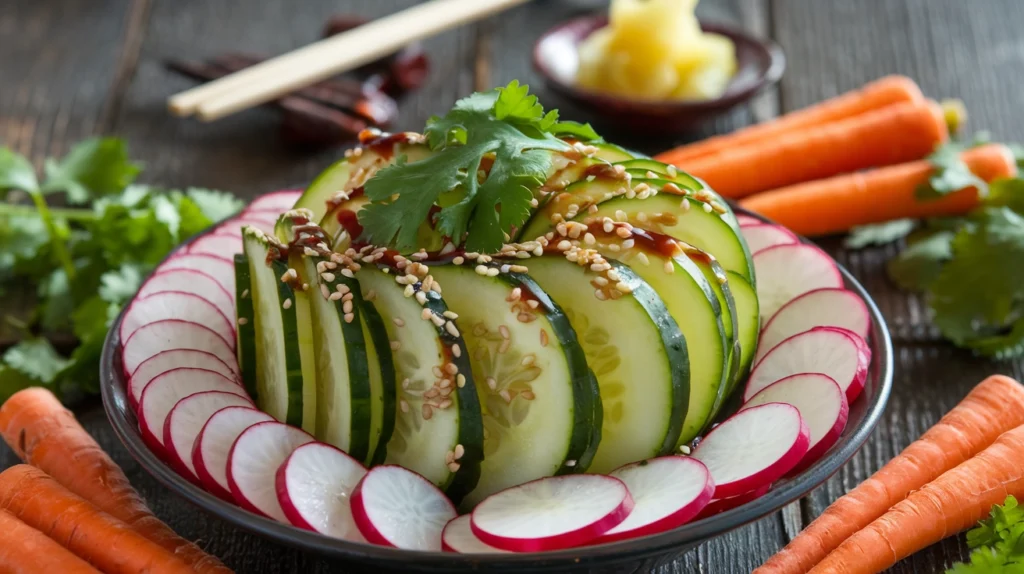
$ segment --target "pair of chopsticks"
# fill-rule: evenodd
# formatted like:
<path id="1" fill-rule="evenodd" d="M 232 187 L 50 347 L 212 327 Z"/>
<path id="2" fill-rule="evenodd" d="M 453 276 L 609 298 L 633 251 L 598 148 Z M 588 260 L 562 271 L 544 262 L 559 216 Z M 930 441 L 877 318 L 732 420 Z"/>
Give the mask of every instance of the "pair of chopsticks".
<path id="1" fill-rule="evenodd" d="M 211 121 L 271 101 L 291 92 L 387 55 L 412 42 L 485 17 L 522 3 L 528 0 L 432 0 L 263 62 L 219 79 L 172 96 L 168 102 L 169 109 L 178 116 L 196 115 L 202 121 Z"/>

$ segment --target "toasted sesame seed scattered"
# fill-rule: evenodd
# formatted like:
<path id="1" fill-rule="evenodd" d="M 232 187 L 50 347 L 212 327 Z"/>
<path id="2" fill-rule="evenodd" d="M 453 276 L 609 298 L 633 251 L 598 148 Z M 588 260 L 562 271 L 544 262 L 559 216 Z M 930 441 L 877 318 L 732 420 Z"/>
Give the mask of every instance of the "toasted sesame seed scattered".
<path id="1" fill-rule="evenodd" d="M 453 451 L 447 451 L 445 456 L 445 460 L 446 464 L 450 464 L 454 461 L 455 455 Z"/>
<path id="2" fill-rule="evenodd" d="M 304 255 L 311 257 L 317 256 L 319 254 L 315 250 L 308 247 L 305 247 L 303 251 Z"/>
<path id="3" fill-rule="evenodd" d="M 459 388 L 463 388 L 465 386 L 466 382 L 466 377 L 462 374 L 461 373 L 456 376 L 456 383 Z"/>
<path id="4" fill-rule="evenodd" d="M 480 275 L 485 276 L 487 275 L 488 271 L 488 267 L 484 265 L 477 265 L 475 268 L 475 272 Z"/>
<path id="5" fill-rule="evenodd" d="M 454 449 L 454 458 L 457 460 L 462 458 L 465 453 L 465 450 L 462 444 L 457 444 Z"/>
<path id="6" fill-rule="evenodd" d="M 591 204 L 588 208 L 588 212 L 592 214 L 598 213 L 599 209 L 597 205 L 598 204 Z"/>
<path id="7" fill-rule="evenodd" d="M 491 390 L 496 390 L 497 380 L 492 377 L 487 377 L 486 382 L 488 386 Z"/>
<path id="8" fill-rule="evenodd" d="M 534 319 L 533 315 L 523 312 L 517 316 L 517 320 L 523 323 L 531 323 Z"/>
<path id="9" fill-rule="evenodd" d="M 452 263 L 456 265 L 462 265 L 465 261 L 464 257 L 460 256 L 457 256 L 453 258 Z"/>
<path id="10" fill-rule="evenodd" d="M 461 466 L 458 462 L 452 462 L 447 465 L 447 467 L 451 473 L 452 472 L 458 472 Z"/>
<path id="11" fill-rule="evenodd" d="M 446 363 L 444 366 L 444 371 L 448 374 L 453 375 L 457 374 L 459 370 L 457 366 L 453 363 Z"/>
<path id="12" fill-rule="evenodd" d="M 499 269 L 497 268 L 486 268 L 485 276 L 490 277 L 494 277 L 498 275 L 499 273 Z"/>
<path id="13" fill-rule="evenodd" d="M 711 205 L 705 202 L 702 206 L 703 210 L 707 213 L 711 213 L 713 209 Z"/>
<path id="14" fill-rule="evenodd" d="M 666 260 L 663 266 L 665 273 L 670 273 L 670 274 L 674 272 L 674 266 L 671 260 Z"/>
<path id="15" fill-rule="evenodd" d="M 242 292 L 241 297 L 242 298 L 248 298 L 249 294 L 249 289 L 246 289 Z"/>
<path id="16" fill-rule="evenodd" d="M 445 321 L 441 316 L 431 314 L 430 320 L 434 325 L 438 327 L 442 327 L 445 323 Z"/>
<path id="17" fill-rule="evenodd" d="M 637 254 L 637 258 L 641 263 L 645 265 L 649 265 L 650 264 L 649 259 L 645 253 L 641 252 Z"/>
<path id="18" fill-rule="evenodd" d="M 449 321 L 445 323 L 445 328 L 448 333 L 454 337 L 460 336 L 460 334 L 454 323 Z"/>
<path id="19" fill-rule="evenodd" d="M 445 398 L 439 403 L 438 407 L 443 410 L 448 409 L 453 403 L 453 402 L 450 398 Z"/>
<path id="20" fill-rule="evenodd" d="M 439 379 L 443 377 L 444 376 L 440 366 L 435 365 L 431 368 L 432 373 L 435 377 Z"/>
<path id="21" fill-rule="evenodd" d="M 345 269 L 341 269 L 340 273 L 344 276 L 350 278 L 354 278 L 354 274 L 353 274 L 352 270 L 351 270 L 347 268 L 343 268 Z"/>
<path id="22" fill-rule="evenodd" d="M 681 201 L 680 206 L 683 212 L 688 212 L 690 208 L 690 203 L 688 199 L 684 197 Z"/>
<path id="23" fill-rule="evenodd" d="M 458 314 L 452 311 L 448 310 L 447 310 L 443 312 L 444 317 L 454 320 L 458 319 Z"/>
<path id="24" fill-rule="evenodd" d="M 347 323 L 351 323 L 354 319 L 354 314 L 350 313 L 344 315 L 344 321 Z"/>
<path id="25" fill-rule="evenodd" d="M 691 454 L 691 450 L 689 446 L 684 444 L 679 446 L 679 450 L 682 454 L 687 455 Z"/>
<path id="26" fill-rule="evenodd" d="M 237 319 L 238 326 L 239 325 L 245 325 L 248 323 L 248 319 L 244 317 L 241 317 Z"/>
<path id="27" fill-rule="evenodd" d="M 325 281 L 330 282 L 334 282 L 336 278 L 335 274 L 329 272 L 325 272 L 321 274 L 321 276 Z"/>
<path id="28" fill-rule="evenodd" d="M 343 295 L 339 292 L 334 292 L 329 295 L 328 299 L 332 301 L 337 301 L 341 299 L 342 299 Z"/>
<path id="29" fill-rule="evenodd" d="M 433 415 L 433 411 L 430 405 L 426 404 L 423 404 L 421 410 L 422 418 L 425 420 L 429 420 Z"/>
<path id="30" fill-rule="evenodd" d="M 430 309 L 426 308 L 424 308 L 421 312 L 421 319 L 425 320 L 429 320 L 432 316 L 433 318 L 433 313 Z"/>
<path id="31" fill-rule="evenodd" d="M 453 356 L 457 358 L 461 357 L 462 353 L 461 347 L 457 344 L 453 344 L 451 347 L 451 351 Z"/>
<path id="32" fill-rule="evenodd" d="M 597 289 L 594 293 L 595 297 L 599 300 L 603 301 L 607 299 L 607 296 L 603 290 L 599 289 Z"/>
<path id="33" fill-rule="evenodd" d="M 409 406 L 408 402 L 403 399 L 404 400 L 400 400 L 400 408 L 403 413 L 408 413 L 409 411 Z"/>
<path id="34" fill-rule="evenodd" d="M 424 392 L 423 396 L 428 399 L 436 398 L 439 393 L 439 388 L 433 387 Z"/>
<path id="35" fill-rule="evenodd" d="M 623 226 L 618 226 L 615 230 L 616 235 L 621 238 L 626 239 L 630 238 L 632 234 L 630 229 Z"/>
<path id="36" fill-rule="evenodd" d="M 421 306 L 427 304 L 427 299 L 426 294 L 422 291 L 416 291 L 415 294 L 415 299 Z"/>
<path id="37" fill-rule="evenodd" d="M 574 460 L 566 460 L 564 464 L 568 467 L 575 467 L 578 461 Z"/>
<path id="38" fill-rule="evenodd" d="M 403 293 L 404 297 L 409 298 L 407 297 L 412 297 L 416 292 L 415 287 L 414 289 L 413 285 L 409 284 L 404 288 Z"/>
<path id="39" fill-rule="evenodd" d="M 291 298 L 287 298 L 282 304 L 282 307 L 287 310 L 291 308 L 292 306 L 292 302 Z"/>
<path id="40" fill-rule="evenodd" d="M 620 293 L 628 294 L 632 292 L 632 288 L 626 283 L 620 281 L 620 282 L 616 283 L 615 287 Z"/>

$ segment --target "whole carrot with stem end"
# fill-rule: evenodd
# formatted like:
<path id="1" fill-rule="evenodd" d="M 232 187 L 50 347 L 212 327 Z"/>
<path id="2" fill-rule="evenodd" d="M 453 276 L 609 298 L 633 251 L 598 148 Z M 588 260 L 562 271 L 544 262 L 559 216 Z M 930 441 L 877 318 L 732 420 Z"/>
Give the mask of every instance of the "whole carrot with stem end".
<path id="1" fill-rule="evenodd" d="M 865 85 L 859 89 L 847 92 L 808 107 L 788 113 L 775 119 L 741 129 L 729 134 L 713 137 L 664 152 L 654 158 L 665 163 L 682 163 L 733 147 L 801 130 L 807 127 L 842 120 L 895 104 L 907 102 L 921 102 L 925 100 L 920 89 L 912 79 L 898 75 L 890 75 L 878 79 Z"/>
<path id="2" fill-rule="evenodd" d="M 0 434 L 15 453 L 25 462 L 41 469 L 70 491 L 89 501 L 101 510 L 122 521 L 140 534 L 178 556 L 201 574 L 221 574 L 232 572 L 216 558 L 207 554 L 194 544 L 180 537 L 154 516 L 122 471 L 50 391 L 40 388 L 30 388 L 14 394 L 0 408 Z"/>
<path id="3" fill-rule="evenodd" d="M 6 511 L 0 511 L 0 530 L 3 534 L 0 538 L 0 572 L 7 574 L 35 574 L 39 572 L 58 574 L 102 574 L 98 570 L 51 539 L 41 532 L 27 525 Z"/>
<path id="4" fill-rule="evenodd" d="M 1009 494 L 1020 498 L 1024 493 L 1024 425 L 1003 434 L 988 448 L 909 495 L 879 518 L 850 537 L 811 570 L 809 574 L 875 574 L 890 567 L 903 558 L 943 539 L 967 529 L 989 513 L 993 505 L 1002 503 Z"/>
<path id="5" fill-rule="evenodd" d="M 979 190 L 971 186 L 935 199 L 918 199 L 917 189 L 927 183 L 935 168 L 929 161 L 922 160 L 794 185 L 760 193 L 740 201 L 740 206 L 765 216 L 799 234 L 813 236 L 847 231 L 855 226 L 907 218 L 960 215 L 968 212 L 979 204 Z M 1005 177 L 1014 177 L 1018 171 L 1011 149 L 999 144 L 988 144 L 962 152 L 961 158 L 972 172 L 986 182 Z"/>
<path id="6" fill-rule="evenodd" d="M 61 545 L 107 574 L 190 574 L 196 571 L 171 552 L 146 538 L 122 522 L 98 509 L 90 503 L 69 491 L 39 469 L 22 464 L 11 467 L 0 473 L 0 508 L 6 510 L 26 524 L 42 532 Z"/>
<path id="7" fill-rule="evenodd" d="M 820 125 L 733 147 L 676 164 L 680 168 L 703 180 L 720 195 L 730 198 L 740 198 L 762 191 L 864 169 L 902 163 L 924 158 L 949 137 L 942 110 L 936 102 L 926 101 L 893 105 L 843 120 Z"/>
<path id="8" fill-rule="evenodd" d="M 831 505 L 782 550 L 773 556 L 752 574 L 804 574 L 853 534 L 879 517 L 909 494 L 972 457 L 990 445 L 1003 433 L 1024 424 L 1024 387 L 1013 379 L 995 374 L 981 382 L 955 407 L 921 437 L 869 478 Z"/>

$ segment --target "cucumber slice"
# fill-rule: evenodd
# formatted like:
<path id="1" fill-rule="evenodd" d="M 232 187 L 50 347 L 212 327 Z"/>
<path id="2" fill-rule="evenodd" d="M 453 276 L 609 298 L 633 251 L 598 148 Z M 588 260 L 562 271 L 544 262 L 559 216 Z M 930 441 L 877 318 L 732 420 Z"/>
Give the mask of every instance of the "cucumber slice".
<path id="1" fill-rule="evenodd" d="M 302 382 L 302 417 L 301 428 L 308 433 L 312 434 L 316 431 L 317 397 L 318 390 L 317 379 L 317 359 L 315 354 L 314 329 L 310 308 L 310 292 L 299 289 L 293 289 L 294 302 L 293 307 L 295 312 L 297 343 L 299 353 Z M 292 268 L 296 269 L 303 284 L 314 284 L 300 270 L 302 266 L 302 258 L 293 256 L 289 262 Z"/>
<path id="2" fill-rule="evenodd" d="M 369 383 L 371 394 L 371 426 L 369 440 L 369 457 L 366 461 L 367 467 L 383 463 L 387 455 L 387 445 L 392 436 L 395 424 L 396 388 L 394 364 L 391 355 L 388 337 L 382 318 L 373 305 L 364 301 L 359 290 L 355 290 L 354 304 L 359 307 L 364 319 L 362 323 L 369 365 Z"/>
<path id="3" fill-rule="evenodd" d="M 617 145 L 605 142 L 594 143 L 589 141 L 588 145 L 594 145 L 599 151 L 593 157 L 604 160 L 611 163 L 626 161 L 639 157 L 646 157 L 641 154 L 629 151 Z"/>
<path id="4" fill-rule="evenodd" d="M 483 431 L 479 401 L 473 381 L 468 352 L 461 336 L 454 336 L 443 327 L 422 319 L 423 308 L 429 309 L 436 316 L 443 317 L 448 308 L 440 295 L 432 291 L 425 291 L 422 306 L 415 297 L 405 297 L 404 287 L 396 282 L 394 274 L 386 274 L 376 267 L 365 265 L 356 274 L 364 296 L 380 312 L 391 346 L 397 379 L 402 383 L 397 387 L 398 405 L 394 432 L 387 446 L 387 463 L 400 465 L 420 474 L 443 490 L 456 502 L 476 486 L 483 457 Z M 448 373 L 447 363 L 455 364 L 456 375 Z M 443 376 L 439 378 L 434 369 L 439 369 Z M 429 390 L 434 396 L 424 397 Z"/>
<path id="5" fill-rule="evenodd" d="M 610 262 L 619 278 L 632 291 L 616 299 L 607 298 L 600 300 L 593 295 L 595 286 L 592 282 L 600 275 L 557 255 L 531 258 L 528 262 L 529 274 L 562 308 L 574 329 L 599 386 L 604 413 L 600 443 L 589 472 L 606 473 L 625 464 L 670 453 L 675 448 L 687 409 L 689 380 L 689 365 L 686 340 L 657 293 L 627 266 L 617 262 Z"/>
<path id="6" fill-rule="evenodd" d="M 236 299 L 236 352 L 242 381 L 250 398 L 256 399 L 256 346 L 255 323 L 249 265 L 247 258 L 242 254 L 235 254 L 234 259 Z"/>
<path id="7" fill-rule="evenodd" d="M 696 178 L 683 171 L 664 163 L 650 159 L 634 159 L 618 162 L 618 164 L 626 168 L 629 173 L 641 178 L 651 178 L 646 174 L 654 174 L 658 176 L 651 179 L 661 179 L 671 181 L 682 188 L 697 191 L 706 187 Z"/>
<path id="8" fill-rule="evenodd" d="M 729 286 L 734 298 L 738 328 L 738 336 L 741 352 L 738 376 L 729 383 L 724 394 L 727 399 L 748 374 L 757 350 L 760 325 L 759 307 L 755 288 L 743 277 L 733 272 L 727 272 Z"/>
<path id="9" fill-rule="evenodd" d="M 295 294 L 289 282 L 280 280 L 288 270 L 288 266 L 274 257 L 268 257 L 273 246 L 270 239 L 261 230 L 248 226 L 243 229 L 243 250 L 248 261 L 251 281 L 251 295 L 253 300 L 256 361 L 256 402 L 260 409 L 282 422 L 295 426 L 301 426 L 303 422 L 303 379 L 295 303 Z"/>
<path id="10" fill-rule="evenodd" d="M 717 413 L 725 399 L 728 387 L 735 382 L 740 373 L 742 351 L 738 337 L 738 314 L 726 272 L 713 257 L 691 246 L 683 246 L 684 256 L 689 258 L 699 268 L 711 287 L 715 294 L 722 312 L 723 331 L 728 357 L 728 375 L 723 390 L 719 394 L 712 411 L 712 416 Z"/>
<path id="11" fill-rule="evenodd" d="M 459 327 L 466 342 L 482 412 L 484 431 L 484 459 L 478 485 L 464 500 L 465 505 L 472 506 L 487 496 L 508 487 L 546 476 L 586 471 L 600 440 L 601 409 L 599 392 L 575 333 L 563 312 L 533 280 L 521 273 L 501 273 L 496 267 L 482 275 L 469 265 L 432 265 L 431 272 L 440 283 L 448 306 L 459 315 Z M 533 309 L 526 301 L 537 301 Z"/>

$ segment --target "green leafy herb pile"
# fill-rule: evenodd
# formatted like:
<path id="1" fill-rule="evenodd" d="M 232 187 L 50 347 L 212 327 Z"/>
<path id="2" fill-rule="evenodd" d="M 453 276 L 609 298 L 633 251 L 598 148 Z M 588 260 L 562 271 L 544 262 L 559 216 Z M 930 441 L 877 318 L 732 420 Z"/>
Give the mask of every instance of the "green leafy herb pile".
<path id="1" fill-rule="evenodd" d="M 42 384 L 63 395 L 98 391 L 100 352 L 110 323 L 139 286 L 141 280 L 177 243 L 240 209 L 242 203 L 228 194 L 203 189 L 167 190 L 133 183 L 142 168 L 128 159 L 124 142 L 114 138 L 85 140 L 72 148 L 64 158 L 46 160 L 41 180 L 29 160 L 7 148 L 0 148 L 0 287 L 3 344 L 7 347 L 0 358 L 0 402 L 24 387 Z"/>
<path id="2" fill-rule="evenodd" d="M 1009 496 L 1002 506 L 997 505 L 992 508 L 989 518 L 981 521 L 978 526 L 967 532 L 968 547 L 972 550 L 969 564 L 959 563 L 947 570 L 947 574 L 1024 574 L 1024 509 L 1020 508 L 1015 497 Z"/>
<path id="3" fill-rule="evenodd" d="M 365 231 L 364 240 L 376 245 L 390 245 L 401 251 L 415 250 L 419 226 L 430 217 L 436 217 L 437 230 L 472 251 L 496 252 L 514 228 L 522 225 L 531 213 L 532 190 L 543 183 L 551 166 L 552 152 L 567 151 L 571 146 L 559 136 L 584 141 L 597 140 L 598 136 L 589 125 L 559 121 L 556 109 L 546 112 L 526 86 L 513 81 L 505 87 L 463 98 L 443 117 L 433 117 L 428 121 L 424 134 L 431 150 L 437 153 L 424 160 L 408 164 L 402 157 L 393 165 L 381 170 L 365 184 L 365 193 L 372 202 L 359 213 L 359 220 Z"/>

